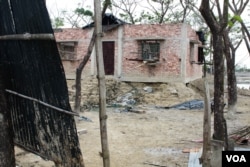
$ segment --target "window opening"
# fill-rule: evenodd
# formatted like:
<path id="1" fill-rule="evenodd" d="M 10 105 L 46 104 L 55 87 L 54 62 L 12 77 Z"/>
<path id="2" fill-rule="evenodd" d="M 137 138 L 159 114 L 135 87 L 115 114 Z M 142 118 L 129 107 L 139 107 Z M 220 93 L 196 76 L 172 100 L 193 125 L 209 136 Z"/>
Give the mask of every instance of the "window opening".
<path id="1" fill-rule="evenodd" d="M 204 61 L 204 54 L 203 47 L 198 47 L 198 63 L 203 63 Z"/>
<path id="2" fill-rule="evenodd" d="M 77 42 L 58 42 L 58 47 L 59 53 L 61 57 L 62 60 L 75 60 L 76 58 L 76 52 Z"/>
<path id="3" fill-rule="evenodd" d="M 194 53 L 195 47 L 194 43 L 190 43 L 190 61 L 191 63 L 195 63 L 196 62 L 194 57 L 195 51 Z"/>
<path id="4" fill-rule="evenodd" d="M 141 44 L 142 55 L 141 55 L 143 60 L 146 61 L 154 62 L 159 61 L 160 53 L 160 42 L 156 41 L 142 41 Z"/>

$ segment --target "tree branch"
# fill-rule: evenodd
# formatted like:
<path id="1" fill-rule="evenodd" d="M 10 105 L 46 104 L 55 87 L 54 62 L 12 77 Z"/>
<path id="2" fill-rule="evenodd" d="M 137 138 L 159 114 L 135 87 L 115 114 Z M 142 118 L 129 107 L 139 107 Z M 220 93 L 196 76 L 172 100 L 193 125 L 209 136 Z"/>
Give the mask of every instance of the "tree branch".
<path id="1" fill-rule="evenodd" d="M 210 7 L 209 0 L 202 0 L 201 4 L 199 9 L 201 13 L 204 18 L 204 19 L 212 32 L 216 32 L 219 31 L 219 25 L 212 12 L 210 9 Z"/>

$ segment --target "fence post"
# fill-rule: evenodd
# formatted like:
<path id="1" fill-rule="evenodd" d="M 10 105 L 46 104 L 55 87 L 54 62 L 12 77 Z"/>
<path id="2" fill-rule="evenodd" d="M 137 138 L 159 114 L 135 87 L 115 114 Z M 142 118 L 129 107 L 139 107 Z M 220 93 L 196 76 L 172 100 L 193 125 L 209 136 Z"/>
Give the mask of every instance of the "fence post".
<path id="1" fill-rule="evenodd" d="M 97 71 L 98 75 L 99 93 L 99 110 L 100 128 L 101 140 L 102 150 L 103 166 L 105 167 L 109 167 L 110 165 L 110 159 L 108 143 L 107 128 L 106 119 L 107 121 L 106 108 L 106 93 L 105 76 L 104 69 L 103 56 L 102 43 L 101 39 L 102 35 L 102 21 L 101 4 L 100 0 L 96 0 L 94 1 L 95 13 L 95 27 L 97 35 L 96 36 L 95 47 L 96 51 Z"/>

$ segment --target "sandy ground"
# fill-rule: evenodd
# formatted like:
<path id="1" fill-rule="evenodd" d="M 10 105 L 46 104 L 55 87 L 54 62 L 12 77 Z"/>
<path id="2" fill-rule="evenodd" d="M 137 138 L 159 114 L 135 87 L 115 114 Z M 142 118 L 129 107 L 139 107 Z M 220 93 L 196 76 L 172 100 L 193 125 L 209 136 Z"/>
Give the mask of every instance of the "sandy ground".
<path id="1" fill-rule="evenodd" d="M 144 104 L 136 107 L 146 112 L 142 114 L 127 112 L 121 112 L 116 108 L 107 108 L 108 120 L 107 118 L 108 137 L 111 166 L 114 167 L 145 167 L 156 166 L 181 167 L 187 166 L 188 162 L 189 153 L 182 153 L 183 149 L 201 148 L 203 143 L 195 142 L 196 141 L 202 140 L 203 124 L 203 110 L 170 110 L 155 108 L 154 105 L 148 105 Z M 91 119 L 94 122 L 76 121 L 78 130 L 86 129 L 88 133 L 79 135 L 80 144 L 85 164 L 86 167 L 102 167 L 102 159 L 99 154 L 101 152 L 101 148 L 99 124 L 99 116 L 97 110 L 87 111 L 81 114 Z M 249 105 L 250 96 L 239 96 L 237 113 L 235 114 L 233 119 L 227 120 L 229 133 L 241 127 L 250 125 L 250 103 Z M 51 167 L 55 165 L 51 162 L 42 160 L 40 157 L 24 151 L 19 148 L 16 148 L 16 162 L 19 167 Z M 213 124 L 213 114 L 212 116 L 212 126 Z M 225 113 L 225 117 L 227 117 L 227 113 Z"/>

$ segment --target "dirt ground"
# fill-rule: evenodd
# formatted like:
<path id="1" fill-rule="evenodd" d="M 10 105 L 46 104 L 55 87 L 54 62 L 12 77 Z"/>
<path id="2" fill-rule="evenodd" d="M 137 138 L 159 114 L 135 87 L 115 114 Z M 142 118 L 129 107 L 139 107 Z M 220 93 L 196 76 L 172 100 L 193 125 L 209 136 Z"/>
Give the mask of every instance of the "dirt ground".
<path id="1" fill-rule="evenodd" d="M 153 103 L 149 104 L 148 103 L 142 104 L 136 106 L 137 109 L 145 111 L 145 113 L 140 114 L 129 112 L 121 112 L 121 108 L 109 107 L 107 109 L 107 113 L 108 117 L 107 121 L 108 137 L 111 165 L 113 167 L 146 167 L 155 166 L 180 167 L 187 167 L 188 163 L 189 153 L 182 153 L 183 149 L 202 148 L 202 143 L 196 141 L 202 140 L 203 124 L 203 110 L 179 110 L 156 108 L 157 101 Z M 79 135 L 80 144 L 85 164 L 86 167 L 102 167 L 102 159 L 100 156 L 101 148 L 99 124 L 99 117 L 97 109 L 80 113 L 94 122 L 76 121 L 78 130 L 86 129 L 87 133 Z M 229 133 L 244 126 L 250 126 L 250 96 L 246 96 L 238 95 L 238 103 L 237 112 L 232 119 L 227 119 L 228 128 Z M 35 155 L 24 151 L 19 148 L 16 148 L 16 158 L 17 166 L 22 167 L 51 167 L 55 165 L 52 162 L 46 161 Z M 175 87 L 177 91 L 174 93 L 182 92 L 182 95 L 185 100 L 200 97 L 196 92 L 190 89 L 187 93 L 187 88 L 180 89 Z M 176 96 L 175 98 L 165 99 L 167 105 L 177 103 L 180 101 L 180 96 Z M 164 92 L 157 91 L 147 95 L 155 98 L 155 94 L 159 95 Z M 161 106 L 165 103 L 159 100 Z M 227 112 L 225 112 L 225 117 L 227 118 Z M 212 126 L 213 124 L 213 114 L 212 116 Z M 186 92 L 187 98 L 183 93 Z"/>

